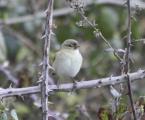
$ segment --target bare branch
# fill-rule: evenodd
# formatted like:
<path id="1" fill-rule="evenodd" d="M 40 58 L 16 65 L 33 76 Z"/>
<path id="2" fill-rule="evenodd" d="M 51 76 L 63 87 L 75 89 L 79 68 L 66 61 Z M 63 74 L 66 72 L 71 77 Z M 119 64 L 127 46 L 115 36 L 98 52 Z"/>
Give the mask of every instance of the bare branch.
<path id="1" fill-rule="evenodd" d="M 18 95 L 19 96 L 29 94 L 37 93 L 41 91 L 40 88 L 40 86 L 35 86 L 31 87 L 19 88 L 8 88 L 6 89 L 0 88 L 0 98 L 11 96 Z"/>
<path id="2" fill-rule="evenodd" d="M 112 77 L 112 76 L 110 77 L 97 79 L 84 81 L 78 82 L 77 81 L 76 88 L 77 89 L 85 89 L 94 88 L 96 88 L 94 89 L 99 88 L 104 86 L 113 85 L 119 84 L 127 81 L 126 80 L 127 75 L 124 74 L 124 75 Z M 41 87 L 39 86 L 32 86 L 34 87 L 18 88 L 12 88 L 2 89 L 1 87 L 0 92 L 0 98 L 5 97 L 17 95 L 32 94 L 40 93 L 41 91 Z M 60 84 L 59 87 L 59 88 L 55 85 L 48 85 L 49 90 L 53 91 L 54 92 L 70 92 L 73 88 L 73 83 L 68 83 L 64 84 Z M 136 72 L 132 73 L 128 73 L 128 75 L 130 79 L 131 83 L 132 82 L 136 80 L 143 80 L 141 79 L 145 78 L 145 70 L 139 70 Z"/>
<path id="3" fill-rule="evenodd" d="M 98 28 L 94 25 L 93 26 L 93 22 L 92 24 L 90 20 L 89 22 L 89 19 L 85 16 L 85 12 L 84 12 L 83 8 L 80 8 L 82 7 L 78 5 L 76 8 L 73 8 L 77 10 L 80 15 L 83 19 L 84 20 L 94 29 L 94 33 L 96 38 L 98 37 L 102 37 L 101 38 L 108 46 L 114 50 L 114 56 L 118 59 L 116 60 L 122 61 L 122 60 L 118 54 L 117 50 L 112 46 L 102 34 Z"/>
<path id="4" fill-rule="evenodd" d="M 130 78 L 128 74 L 130 67 L 130 59 L 131 45 L 131 13 L 130 0 L 127 0 L 127 4 L 128 14 L 128 23 L 127 32 L 128 32 L 127 39 L 127 48 L 125 58 L 124 71 L 123 71 L 127 76 L 127 81 L 128 89 L 128 93 L 131 105 L 134 118 L 134 120 L 138 120 L 137 119 L 134 106 L 133 95 L 131 87 L 131 82 Z"/>
<path id="5" fill-rule="evenodd" d="M 46 18 L 45 29 L 44 47 L 43 54 L 43 61 L 42 76 L 41 91 L 41 95 L 42 111 L 42 115 L 43 113 L 42 118 L 44 120 L 48 120 L 49 115 L 48 112 L 48 93 L 49 91 L 48 84 L 52 82 L 48 73 L 49 73 L 49 59 L 50 43 L 52 31 L 52 27 L 53 13 L 53 0 L 48 0 L 47 14 Z"/>
<path id="6" fill-rule="evenodd" d="M 140 38 L 142 39 L 139 39 L 132 41 L 132 45 L 134 43 L 143 42 L 144 45 L 145 43 L 145 38 Z"/>

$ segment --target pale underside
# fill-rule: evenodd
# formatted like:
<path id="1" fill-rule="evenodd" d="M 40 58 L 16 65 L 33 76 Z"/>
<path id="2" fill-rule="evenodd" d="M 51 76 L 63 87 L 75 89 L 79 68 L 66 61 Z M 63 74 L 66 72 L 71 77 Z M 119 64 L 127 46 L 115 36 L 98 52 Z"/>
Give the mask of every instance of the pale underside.
<path id="1" fill-rule="evenodd" d="M 58 76 L 71 77 L 75 77 L 78 73 L 80 70 L 82 63 L 82 57 L 79 51 L 80 50 L 69 50 L 64 49 L 60 50 L 59 52 L 57 52 L 55 60 L 53 64 L 53 69 L 54 67 L 55 71 Z"/>

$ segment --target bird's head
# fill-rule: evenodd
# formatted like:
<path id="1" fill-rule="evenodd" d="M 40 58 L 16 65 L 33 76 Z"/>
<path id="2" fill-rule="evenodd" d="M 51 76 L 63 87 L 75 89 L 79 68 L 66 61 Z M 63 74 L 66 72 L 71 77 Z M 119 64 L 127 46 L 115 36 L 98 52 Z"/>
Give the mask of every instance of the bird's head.
<path id="1" fill-rule="evenodd" d="M 75 50 L 79 48 L 80 46 L 78 42 L 79 41 L 77 41 L 73 39 L 67 39 L 69 40 L 65 40 L 62 45 L 61 47 L 65 49 Z"/>

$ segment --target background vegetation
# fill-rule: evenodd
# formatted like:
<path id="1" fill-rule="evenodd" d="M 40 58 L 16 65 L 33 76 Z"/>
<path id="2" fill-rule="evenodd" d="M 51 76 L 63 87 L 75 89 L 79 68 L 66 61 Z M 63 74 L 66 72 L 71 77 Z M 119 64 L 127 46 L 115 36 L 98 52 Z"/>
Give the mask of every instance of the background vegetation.
<path id="1" fill-rule="evenodd" d="M 45 18 L 43 17 L 36 16 L 40 11 L 44 11 L 47 7 L 47 0 L 1 0 L 0 3 L 0 75 L 0 88 L 17 87 L 23 87 L 35 85 L 38 85 L 37 80 L 38 82 L 40 76 L 39 73 L 41 70 L 40 64 L 42 59 L 42 46 L 43 40 L 41 39 L 44 29 Z M 54 21 L 53 31 L 55 35 L 52 35 L 50 60 L 52 64 L 56 52 L 59 48 L 61 43 L 65 40 L 70 38 L 78 40 L 80 42 L 81 48 L 80 49 L 84 59 L 83 65 L 80 72 L 76 78 L 81 81 L 119 75 L 121 74 L 121 69 L 120 64 L 107 44 L 99 37 L 95 37 L 93 28 L 88 25 L 87 23 L 82 21 L 82 18 L 78 12 L 74 11 L 67 14 L 55 16 Z M 112 111 L 114 100 L 109 90 L 109 86 L 105 87 L 80 90 L 73 94 L 63 93 L 52 94 L 49 99 L 53 103 L 49 105 L 50 112 L 59 116 L 59 119 L 78 120 L 92 119 L 109 120 L 114 113 Z M 122 49 L 126 48 L 127 22 L 127 10 L 125 6 L 126 5 L 104 4 L 91 3 L 84 8 L 85 14 L 90 21 L 97 24 L 97 27 L 114 48 Z M 132 9 L 132 32 L 131 36 L 133 41 L 131 51 L 131 67 L 130 72 L 134 72 L 145 67 L 145 57 L 144 53 L 145 49 L 144 39 L 145 33 L 145 11 L 138 6 Z M 40 100 L 39 95 L 26 95 L 22 96 L 16 96 L 13 98 L 7 98 L 4 107 L 9 106 L 7 107 L 11 110 L 15 109 L 19 119 L 22 120 L 41 120 L 41 115 Z M 139 106 L 144 105 L 144 99 L 143 99 L 145 88 L 145 82 L 143 80 L 132 83 L 132 86 L 135 103 Z M 119 106 L 116 112 L 117 118 L 124 119 L 126 118 L 121 118 L 126 111 L 130 111 L 130 106 L 128 103 L 128 96 L 126 96 L 126 91 L 123 91 Z M 54 10 L 58 10 L 64 8 L 70 8 L 65 0 L 59 0 L 54 2 Z M 34 19 L 23 22 L 9 23 L 16 17 L 20 18 L 29 15 L 34 15 Z M 13 80 L 18 80 L 18 84 L 13 84 L 9 77 L 9 74 L 13 76 Z M 117 84 L 116 89 L 120 90 L 120 86 Z M 71 81 L 61 81 L 62 83 Z M 9 73 L 7 76 L 6 71 Z M 136 40 L 142 40 L 137 42 Z"/>

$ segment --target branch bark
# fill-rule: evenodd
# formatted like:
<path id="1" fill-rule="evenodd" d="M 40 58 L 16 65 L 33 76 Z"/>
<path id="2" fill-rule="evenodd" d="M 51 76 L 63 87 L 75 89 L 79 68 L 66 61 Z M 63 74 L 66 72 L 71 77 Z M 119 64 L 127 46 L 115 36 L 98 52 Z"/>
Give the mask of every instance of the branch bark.
<path id="1" fill-rule="evenodd" d="M 46 18 L 45 29 L 44 47 L 43 54 L 43 61 L 42 76 L 41 91 L 41 97 L 42 111 L 42 115 L 43 113 L 42 118 L 44 120 L 48 120 L 49 115 L 48 112 L 48 97 L 49 93 L 48 95 L 49 89 L 48 84 L 49 84 L 51 79 L 48 73 L 49 73 L 49 59 L 50 43 L 52 31 L 52 27 L 53 13 L 53 0 L 48 0 L 47 14 Z"/>
<path id="2" fill-rule="evenodd" d="M 131 45 L 131 8 L 130 3 L 131 5 L 130 0 L 127 0 L 127 4 L 128 16 L 128 22 L 127 33 L 128 31 L 127 38 L 127 49 L 125 57 L 124 72 L 127 76 L 126 79 L 127 79 L 128 93 L 130 101 L 130 103 L 131 105 L 134 118 L 134 120 L 138 120 L 137 119 L 134 106 L 133 95 L 131 87 L 131 82 L 130 78 L 128 74 L 130 67 L 130 59 Z"/>
<path id="3" fill-rule="evenodd" d="M 85 89 L 94 88 L 96 88 L 94 89 L 99 88 L 104 86 L 113 85 L 119 84 L 127 81 L 126 80 L 127 75 L 124 74 L 124 75 L 112 77 L 112 76 L 110 77 L 97 79 L 84 81 L 78 82 L 77 81 L 76 88 L 77 89 Z M 17 88 L 12 88 L 2 89 L 1 87 L 0 92 L 0 98 L 12 96 L 17 95 L 22 96 L 20 95 L 33 94 L 40 93 L 41 91 L 41 87 L 39 86 L 32 86 L 34 87 Z M 49 92 L 51 90 L 53 92 L 70 92 L 73 88 L 73 83 L 67 83 L 65 84 L 61 84 L 60 83 L 59 88 L 55 85 L 48 85 Z M 139 70 L 136 72 L 132 73 L 128 73 L 128 75 L 130 79 L 131 83 L 132 82 L 136 80 L 143 80 L 141 79 L 145 78 L 145 70 Z"/>

